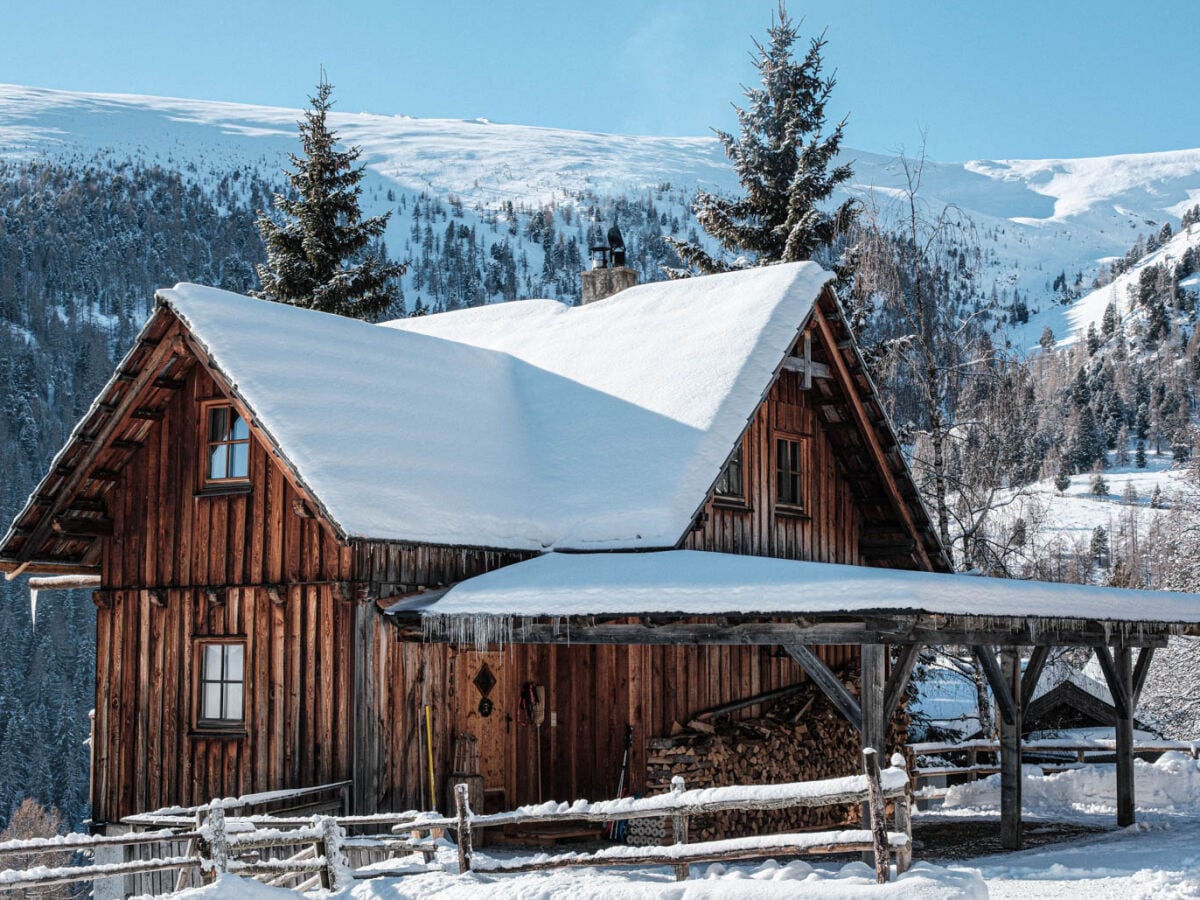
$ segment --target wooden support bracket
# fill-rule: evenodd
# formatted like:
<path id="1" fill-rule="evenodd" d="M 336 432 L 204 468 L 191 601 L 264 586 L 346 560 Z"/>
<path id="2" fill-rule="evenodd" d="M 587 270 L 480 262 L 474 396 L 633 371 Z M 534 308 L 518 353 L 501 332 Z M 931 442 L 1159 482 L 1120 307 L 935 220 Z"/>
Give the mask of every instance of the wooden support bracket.
<path id="1" fill-rule="evenodd" d="M 1017 718 L 1017 712 L 1011 690 L 1003 675 L 999 664 L 992 649 L 988 647 L 977 645 L 973 649 L 974 654 L 984 672 L 1000 710 L 1005 723 L 1011 726 L 1016 724 Z"/>
<path id="2" fill-rule="evenodd" d="M 894 662 L 885 687 L 884 698 L 883 715 L 885 722 L 890 722 L 898 707 L 910 680 L 915 665 L 923 645 L 916 643 L 901 645 L 897 658 Z"/>
<path id="3" fill-rule="evenodd" d="M 1094 649 L 1113 699 L 1118 718 L 1131 718 L 1133 714 L 1133 702 L 1125 682 L 1120 676 L 1112 652 L 1107 645 L 1098 645 Z"/>
<path id="4" fill-rule="evenodd" d="M 861 732 L 863 727 L 862 711 L 858 700 L 851 695 L 845 686 L 823 661 L 806 646 L 801 644 L 784 645 L 784 649 L 801 667 L 812 681 L 816 683 L 835 706 L 857 731 Z"/>
<path id="5" fill-rule="evenodd" d="M 1036 646 L 1032 649 L 1022 677 L 1021 693 L 1026 702 L 1032 697 L 1050 654 L 1052 648 L 1048 646 Z"/>

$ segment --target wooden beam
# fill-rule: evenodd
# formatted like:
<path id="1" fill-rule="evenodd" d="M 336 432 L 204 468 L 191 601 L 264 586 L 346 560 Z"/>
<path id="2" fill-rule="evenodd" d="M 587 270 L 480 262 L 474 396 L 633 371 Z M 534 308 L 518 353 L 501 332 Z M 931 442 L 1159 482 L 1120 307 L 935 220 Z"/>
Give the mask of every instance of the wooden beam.
<path id="1" fill-rule="evenodd" d="M 37 548 L 51 528 L 53 514 L 61 511 L 68 503 L 81 484 L 85 474 L 96 462 L 108 439 L 112 437 L 120 424 L 120 416 L 109 417 L 103 426 L 91 431 L 96 440 L 76 459 L 76 468 L 70 475 L 66 476 L 55 492 L 55 500 L 48 513 L 41 518 L 30 539 L 24 546 L 22 552 L 27 548 L 30 554 L 37 552 Z M 123 400 L 118 406 L 128 408 L 137 401 L 138 395 L 170 355 L 169 347 L 158 346 L 148 353 L 139 374 L 132 383 Z M 100 404 L 96 411 L 104 411 L 105 404 Z"/>
<path id="2" fill-rule="evenodd" d="M 1031 698 L 1043 671 L 1050 654 L 1052 648 L 1047 645 L 1033 647 L 1029 657 L 1022 677 L 1021 694 L 1023 698 Z"/>
<path id="3" fill-rule="evenodd" d="M 859 703 L 849 692 L 845 686 L 820 658 L 802 644 L 784 645 L 784 650 L 797 662 L 812 681 L 817 684 L 829 699 L 848 721 L 861 733 L 863 729 L 863 714 Z"/>
<path id="4" fill-rule="evenodd" d="M 174 391 L 183 389 L 187 383 L 185 379 L 172 378 L 168 376 L 162 376 L 155 379 L 152 386 L 158 389 L 170 390 Z"/>
<path id="5" fill-rule="evenodd" d="M 1094 647 L 1096 655 L 1113 698 L 1114 707 L 1117 713 L 1118 721 L 1123 718 L 1132 719 L 1133 714 L 1131 697 L 1118 669 L 1110 648 L 1103 643 Z"/>
<path id="6" fill-rule="evenodd" d="M 136 419 L 150 421 L 154 421 L 161 420 L 164 415 L 164 410 L 148 407 L 138 407 L 132 411 L 131 416 Z"/>
<path id="7" fill-rule="evenodd" d="M 807 684 L 799 683 L 764 692 L 705 710 L 694 715 L 692 719 L 702 721 L 752 706 L 775 701 L 794 694 L 806 688 Z"/>
<path id="8" fill-rule="evenodd" d="M 1121 647 L 1116 650 L 1114 662 L 1114 672 L 1122 694 L 1126 699 L 1125 709 L 1118 709 L 1115 731 L 1116 749 L 1117 822 L 1119 827 L 1127 827 L 1135 824 L 1135 786 L 1133 757 L 1134 700 L 1132 654 L 1129 647 Z"/>
<path id="9" fill-rule="evenodd" d="M 89 537 L 108 536 L 113 533 L 113 522 L 111 518 L 88 518 L 66 514 L 60 514 L 53 518 L 52 529 L 58 534 L 70 537 Z"/>
<path id="10" fill-rule="evenodd" d="M 917 555 L 927 571 L 933 571 L 935 567 L 924 547 L 923 536 L 914 519 L 911 510 L 905 501 L 867 409 L 858 393 L 857 386 L 841 353 L 834 349 L 831 356 L 854 415 L 858 421 L 880 475 L 891 499 L 895 511 L 917 545 Z M 813 312 L 813 318 L 827 346 L 836 349 L 837 342 L 830 325 L 818 306 Z"/>
<path id="11" fill-rule="evenodd" d="M 1092 646 L 1105 638 L 1104 624 L 1082 620 L 1071 621 L 1026 619 L 1007 628 L 1000 624 L 988 630 L 945 617 L 917 614 L 876 617 L 866 613 L 857 619 L 822 620 L 814 616 L 797 616 L 791 621 L 737 621 L 723 625 L 712 622 L 680 622 L 673 624 L 655 624 L 648 618 L 637 624 L 598 623 L 593 616 L 552 624 L 515 622 L 504 643 L 525 644 L 652 645 L 818 645 L 875 643 L 898 644 L 919 643 L 923 644 Z M 427 634 L 418 610 L 389 612 L 399 632 L 397 639 L 449 643 L 457 642 L 462 637 L 450 631 Z M 1166 646 L 1167 629 L 1156 632 L 1146 627 L 1137 639 L 1141 646 Z"/>
<path id="12" fill-rule="evenodd" d="M 992 649 L 986 646 L 978 645 L 973 647 L 973 652 L 980 665 L 990 686 L 1005 723 L 1011 725 L 1016 723 L 1017 710 L 1012 692 L 1003 674 Z"/>
<path id="13" fill-rule="evenodd" d="M 797 373 L 803 375 L 802 390 L 811 390 L 813 378 L 829 379 L 832 377 L 829 367 L 824 364 L 813 361 L 811 355 L 811 334 L 806 332 L 803 337 L 803 356 L 790 355 L 783 360 L 782 370 Z"/>
<path id="14" fill-rule="evenodd" d="M 86 498 L 80 497 L 74 499 L 70 507 L 63 512 L 68 515 L 78 512 L 92 512 L 107 513 L 107 504 L 103 499 L 97 498 Z"/>
<path id="15" fill-rule="evenodd" d="M 884 708 L 883 713 L 885 721 L 890 722 L 900 703 L 909 682 L 916 662 L 923 645 L 916 643 L 900 646 L 897 658 L 893 663 L 891 674 L 888 678 L 884 696 Z"/>
<path id="16" fill-rule="evenodd" d="M 1003 723 L 1000 730 L 1001 768 L 1001 842 L 1004 849 L 1019 850 L 1023 845 L 1022 824 L 1021 738 L 1022 726 L 1022 679 L 1019 647 L 1007 647 L 1002 650 L 1002 679 L 1012 710 L 1012 716 Z M 985 647 L 983 656 L 991 657 L 994 666 L 995 660 Z"/>
<path id="17" fill-rule="evenodd" d="M 1154 652 L 1154 647 L 1145 647 L 1140 650 L 1132 678 L 1132 705 L 1135 712 L 1143 689 Z"/>

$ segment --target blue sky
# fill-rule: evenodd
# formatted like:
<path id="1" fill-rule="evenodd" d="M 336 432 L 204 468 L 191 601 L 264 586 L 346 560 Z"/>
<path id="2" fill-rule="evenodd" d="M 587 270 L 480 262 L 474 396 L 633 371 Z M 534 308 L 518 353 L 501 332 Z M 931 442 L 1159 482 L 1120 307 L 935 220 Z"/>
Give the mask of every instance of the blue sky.
<path id="1" fill-rule="evenodd" d="M 735 126 L 729 103 L 742 99 L 739 85 L 752 82 L 751 36 L 764 37 L 775 0 L 528 0 L 379 0 L 375 2 L 268 2 L 220 0 L 204 3 L 4 0 L 0 13 L 0 81 L 75 90 L 155 94 L 291 106 L 301 106 L 324 64 L 335 87 L 339 109 L 431 117 L 486 117 L 497 121 L 601 131 L 686 135 Z M 809 36 L 828 28 L 827 66 L 839 78 L 829 114 L 850 116 L 846 141 L 858 149 L 886 153 L 917 148 L 925 131 L 930 155 L 939 159 L 1105 155 L 1200 146 L 1196 100 L 1200 68 L 1194 0 L 1160 0 L 1151 6 L 1116 0 L 942 0 L 811 0 L 789 5 Z"/>

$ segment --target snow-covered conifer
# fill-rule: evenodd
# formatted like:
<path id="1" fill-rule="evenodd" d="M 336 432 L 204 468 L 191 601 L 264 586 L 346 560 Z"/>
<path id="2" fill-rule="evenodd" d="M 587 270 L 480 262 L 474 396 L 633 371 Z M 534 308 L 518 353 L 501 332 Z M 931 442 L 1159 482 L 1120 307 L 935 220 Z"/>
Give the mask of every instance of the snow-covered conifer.
<path id="1" fill-rule="evenodd" d="M 355 166 L 362 149 L 337 150 L 337 135 L 327 124 L 332 86 L 323 77 L 299 127 L 303 156 L 291 154 L 292 169 L 285 172 L 296 196 L 275 195 L 273 204 L 280 218 L 260 210 L 257 223 L 267 250 L 267 264 L 257 266 L 261 289 L 254 294 L 260 298 L 368 320 L 383 314 L 397 301 L 396 279 L 405 272 L 405 266 L 389 261 L 377 245 L 385 230 L 390 212 L 362 220 L 359 199 L 364 166 Z"/>
<path id="2" fill-rule="evenodd" d="M 857 204 L 849 199 L 831 212 L 823 208 L 834 190 L 851 176 L 850 164 L 832 165 L 841 145 L 845 118 L 827 135 L 823 133 L 827 103 L 835 84 L 834 77 L 822 77 L 824 35 L 811 39 L 805 56 L 797 62 L 792 50 L 800 36 L 799 23 L 789 18 L 782 2 L 769 30 L 770 44 L 755 43 L 761 86 L 746 89 L 747 107 L 736 107 L 741 134 L 716 131 L 745 193 L 735 200 L 699 190 L 694 207 L 698 222 L 738 263 L 714 257 L 695 241 L 683 242 L 668 238 L 686 265 L 707 274 L 745 265 L 758 265 L 811 259 L 817 249 L 829 246 L 848 230 L 858 214 Z"/>

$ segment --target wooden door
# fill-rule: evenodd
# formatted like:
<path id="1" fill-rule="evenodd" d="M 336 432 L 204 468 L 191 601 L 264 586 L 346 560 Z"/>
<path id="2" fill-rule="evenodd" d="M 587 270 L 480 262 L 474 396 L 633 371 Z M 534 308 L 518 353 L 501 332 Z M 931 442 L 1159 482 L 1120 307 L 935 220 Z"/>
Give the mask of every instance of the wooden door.
<path id="1" fill-rule="evenodd" d="M 475 736 L 478 755 L 478 766 L 488 798 L 487 811 L 499 811 L 507 798 L 503 796 L 512 755 L 513 733 L 516 723 L 516 695 L 510 697 L 504 667 L 504 652 L 495 651 L 453 650 L 450 655 L 448 677 L 454 712 L 451 754 L 454 746 L 453 736 L 466 732 Z"/>

